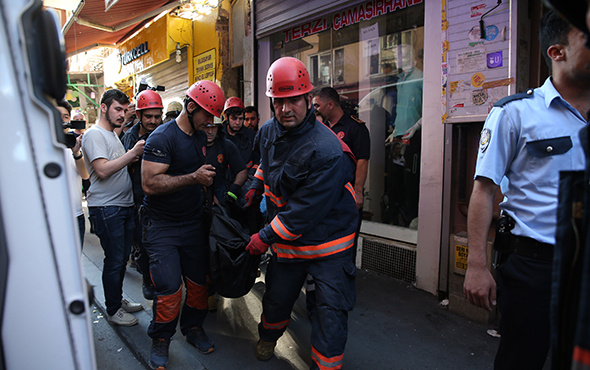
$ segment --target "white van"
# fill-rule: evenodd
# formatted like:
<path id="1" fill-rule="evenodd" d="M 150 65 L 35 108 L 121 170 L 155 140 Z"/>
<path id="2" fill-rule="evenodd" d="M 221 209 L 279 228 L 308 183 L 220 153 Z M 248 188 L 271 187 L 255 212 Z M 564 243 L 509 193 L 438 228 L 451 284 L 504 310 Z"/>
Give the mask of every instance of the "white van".
<path id="1" fill-rule="evenodd" d="M 43 10 L 41 0 L 0 0 L 0 104 L 2 115 L 0 141 L 0 369 L 96 369 L 88 299 L 80 261 L 80 243 L 69 192 L 65 161 L 71 151 L 66 151 L 61 119 L 53 104 L 54 100 L 63 98 L 66 90 L 66 68 L 63 40 L 54 14 Z"/>

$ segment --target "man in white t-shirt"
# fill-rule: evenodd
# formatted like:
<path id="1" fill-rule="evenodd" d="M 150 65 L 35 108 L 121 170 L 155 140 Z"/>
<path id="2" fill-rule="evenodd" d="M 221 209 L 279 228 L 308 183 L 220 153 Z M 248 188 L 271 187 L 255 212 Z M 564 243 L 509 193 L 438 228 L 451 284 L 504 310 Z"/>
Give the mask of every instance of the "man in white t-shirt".
<path id="1" fill-rule="evenodd" d="M 128 313 L 142 310 L 142 305 L 122 299 L 122 286 L 127 261 L 130 253 L 134 229 L 132 185 L 127 169 L 127 165 L 140 159 L 143 153 L 144 140 L 139 140 L 133 148 L 126 152 L 114 130 L 123 125 L 129 102 L 128 96 L 118 89 L 110 89 L 103 94 L 100 106 L 101 114 L 97 123 L 85 132 L 82 141 L 82 147 L 86 165 L 89 170 L 91 182 L 87 195 L 87 199 L 90 218 L 105 254 L 104 265 L 102 277 L 106 308 L 109 321 L 117 325 L 130 326 L 137 324 L 137 318 Z"/>

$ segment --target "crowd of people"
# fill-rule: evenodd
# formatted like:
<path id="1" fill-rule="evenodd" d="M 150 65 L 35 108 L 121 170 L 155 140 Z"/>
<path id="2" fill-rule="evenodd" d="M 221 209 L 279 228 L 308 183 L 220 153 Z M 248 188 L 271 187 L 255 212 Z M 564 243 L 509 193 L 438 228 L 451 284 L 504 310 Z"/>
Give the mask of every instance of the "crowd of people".
<path id="1" fill-rule="evenodd" d="M 364 123 L 353 119 L 339 110 L 316 110 L 312 104 L 313 88 L 305 66 L 295 58 L 280 58 L 267 72 L 274 77 L 267 87 L 267 95 L 272 102 L 273 117 L 261 126 L 258 110 L 253 106 L 246 107 L 239 97 L 226 98 L 218 85 L 210 81 L 198 81 L 187 90 L 182 103 L 172 101 L 165 113 L 161 96 L 150 88 L 131 98 L 118 89 L 108 89 L 101 98 L 99 119 L 89 129 L 76 134 L 76 143 L 72 150 L 73 165 L 79 163 L 76 181 L 81 188 L 81 179 L 90 179 L 86 197 L 90 222 L 104 252 L 103 285 L 108 321 L 115 325 L 132 326 L 138 322 L 133 313 L 143 309 L 142 305 L 123 299 L 122 285 L 130 255 L 143 278 L 143 296 L 152 302 L 153 317 L 147 333 L 152 340 L 150 367 L 163 370 L 168 364 L 170 342 L 178 324 L 187 341 L 203 354 L 211 353 L 216 347 L 203 328 L 208 311 L 216 309 L 215 288 L 208 280 L 208 219 L 213 203 L 231 207 L 232 214 L 252 236 L 244 247 L 248 254 L 261 255 L 272 249 L 265 278 L 266 284 L 256 355 L 257 360 L 266 361 L 273 357 L 275 344 L 287 327 L 295 299 L 306 280 L 316 287 L 309 309 L 312 322 L 313 368 L 337 368 L 341 366 L 347 334 L 347 312 L 352 309 L 355 300 L 354 277 L 356 273 L 353 252 L 359 230 L 363 191 L 369 156 L 369 135 Z M 80 236 L 85 234 L 81 199 L 77 199 L 76 217 L 80 219 Z M 327 106 L 339 108 L 339 95 L 332 88 Z M 59 107 L 65 123 L 72 109 Z M 293 67 L 306 72 L 295 74 Z M 305 85 L 303 91 L 292 87 Z"/>
<path id="2" fill-rule="evenodd" d="M 252 255 L 263 255 L 270 249 L 255 355 L 260 362 L 272 359 L 276 343 L 288 327 L 293 306 L 302 288 L 307 284 L 308 306 L 311 323 L 312 369 L 341 369 L 347 337 L 347 319 L 355 300 L 355 250 L 362 217 L 364 187 L 370 156 L 370 135 L 365 124 L 343 110 L 337 91 L 329 86 L 315 91 L 306 66 L 296 58 L 282 57 L 268 68 L 266 91 L 274 116 L 261 125 L 257 109 L 234 96 L 226 99 L 222 89 L 212 81 L 198 81 L 188 88 L 182 102 L 172 102 L 165 111 L 160 94 L 149 89 L 138 94 L 134 101 L 117 89 L 106 90 L 101 99 L 99 121 L 84 132 L 74 132 L 71 164 L 76 193 L 74 216 L 80 221 L 80 236 L 84 235 L 84 218 L 81 204 L 82 180 L 90 180 L 86 196 L 91 223 L 104 251 L 103 286 L 109 322 L 127 327 L 138 323 L 133 313 L 144 309 L 141 305 L 122 298 L 122 285 L 131 250 L 143 279 L 143 296 L 153 302 L 153 316 L 147 333 L 152 340 L 149 364 L 153 369 L 164 369 L 168 363 L 170 342 L 178 324 L 187 341 L 204 355 L 216 349 L 203 327 L 209 310 L 215 310 L 215 287 L 208 282 L 208 220 L 212 204 L 233 206 L 234 215 L 252 235 L 244 249 Z M 494 367 L 498 369 L 542 369 L 550 346 L 553 253 L 556 244 L 559 170 L 579 171 L 585 168 L 584 140 L 576 135 L 588 122 L 590 81 L 586 81 L 590 60 L 585 35 L 551 10 L 541 21 L 540 44 L 552 74 L 541 87 L 500 100 L 490 112 L 482 132 L 468 219 L 469 253 L 464 292 L 471 303 L 490 310 L 499 304 L 501 340 Z M 505 197 L 495 239 L 494 278 L 488 268 L 486 252 L 494 199 L 500 186 Z M 417 113 L 402 133 L 407 140 L 420 136 L 421 113 Z M 57 105 L 67 132 L 72 108 L 63 100 Z"/>

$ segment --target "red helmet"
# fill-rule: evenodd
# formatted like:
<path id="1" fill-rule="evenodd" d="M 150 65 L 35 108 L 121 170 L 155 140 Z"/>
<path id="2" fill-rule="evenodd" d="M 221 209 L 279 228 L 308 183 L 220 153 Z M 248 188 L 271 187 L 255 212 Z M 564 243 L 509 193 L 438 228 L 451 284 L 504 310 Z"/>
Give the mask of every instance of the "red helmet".
<path id="1" fill-rule="evenodd" d="M 273 98 L 283 98 L 297 96 L 310 92 L 313 88 L 310 79 L 308 71 L 304 64 L 298 59 L 291 57 L 284 57 L 275 61 L 270 67 L 267 74 L 266 89 L 266 96 Z"/>
<path id="2" fill-rule="evenodd" d="M 186 95 L 198 104 L 203 109 L 219 118 L 223 110 L 223 106 L 225 99 L 225 97 L 220 87 L 213 82 L 206 80 L 196 82 L 186 91 Z"/>
<path id="3" fill-rule="evenodd" d="M 138 94 L 137 98 L 136 111 L 140 111 L 146 109 L 159 108 L 163 109 L 163 105 L 162 100 L 159 94 L 152 90 L 145 90 Z"/>
<path id="4" fill-rule="evenodd" d="M 241 98 L 233 96 L 235 97 L 230 97 L 225 101 L 224 112 L 228 109 L 231 108 L 240 108 L 245 109 L 244 103 L 243 102 Z"/>

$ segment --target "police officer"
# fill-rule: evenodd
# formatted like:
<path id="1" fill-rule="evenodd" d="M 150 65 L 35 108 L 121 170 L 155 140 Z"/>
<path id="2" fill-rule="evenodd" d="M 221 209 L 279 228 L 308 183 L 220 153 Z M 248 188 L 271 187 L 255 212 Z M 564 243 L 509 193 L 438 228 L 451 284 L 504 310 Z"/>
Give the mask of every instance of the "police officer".
<path id="1" fill-rule="evenodd" d="M 180 315 L 180 328 L 187 341 L 203 354 L 211 353 L 214 349 L 213 343 L 203 330 L 203 325 L 207 312 L 208 289 L 206 280 L 208 265 L 207 234 L 204 225 L 203 188 L 211 185 L 215 176 L 214 167 L 206 162 L 206 151 L 207 139 L 203 129 L 213 122 L 213 116 L 219 117 L 223 107 L 224 95 L 219 86 L 210 81 L 198 81 L 187 90 L 183 110 L 177 118 L 158 127 L 147 139 L 142 166 L 142 181 L 145 194 L 144 203 L 146 211 L 142 218 L 144 246 L 150 257 L 150 269 L 156 292 L 153 304 L 153 318 L 147 333 L 152 339 L 150 366 L 157 368 L 167 366 L 169 344 Z M 186 293 L 181 316 L 182 287 L 183 280 L 186 285 Z"/>
<path id="2" fill-rule="evenodd" d="M 162 122 L 162 115 L 163 105 L 162 100 L 159 94 L 152 90 L 145 90 L 137 95 L 135 112 L 139 121 L 124 134 L 121 140 L 126 151 L 132 149 L 139 140 L 146 140 L 153 130 L 155 130 Z M 139 271 L 142 275 L 143 279 L 142 290 L 145 299 L 152 300 L 154 296 L 154 290 L 149 271 L 149 258 L 142 244 L 141 231 L 142 227 L 138 216 L 139 214 L 138 209 L 142 206 L 144 194 L 141 181 L 141 162 L 137 161 L 128 166 L 128 171 L 131 178 L 135 208 L 134 209 L 135 229 L 133 243 L 133 254 L 137 263 Z"/>
<path id="3" fill-rule="evenodd" d="M 488 116 L 481 135 L 474 185 L 469 207 L 468 220 L 469 254 L 464 286 L 464 291 L 471 303 L 490 310 L 497 302 L 501 316 L 500 329 L 501 339 L 495 362 L 495 369 L 541 369 L 546 359 L 550 338 L 549 319 L 553 247 L 555 243 L 557 202 L 559 172 L 584 169 L 584 156 L 578 133 L 587 123 L 590 106 L 590 51 L 584 47 L 585 38 L 583 32 L 572 28 L 551 10 L 541 19 L 540 44 L 552 73 L 541 87 L 505 98 L 496 103 Z M 487 267 L 486 246 L 496 192 L 504 176 L 507 180 L 502 186 L 504 200 L 500 205 L 504 216 L 499 220 L 494 246 L 497 277 L 497 285 Z"/>
<path id="4" fill-rule="evenodd" d="M 293 305 L 298 296 L 308 273 L 315 279 L 317 290 L 316 315 L 312 315 L 312 369 L 336 369 L 341 367 L 347 335 L 347 315 L 353 306 L 355 298 L 354 277 L 357 271 L 351 257 L 358 215 L 352 182 L 354 163 L 344 151 L 342 145 L 330 129 L 316 120 L 310 93 L 313 87 L 306 67 L 297 58 L 285 57 L 277 60 L 270 66 L 267 77 L 266 95 L 270 97 L 275 116 L 260 128 L 255 144 L 261 153 L 261 164 L 255 176 L 253 187 L 245 196 L 250 201 L 254 194 L 264 189 L 270 223 L 253 236 L 246 249 L 252 254 L 263 254 L 272 244 L 272 254 L 266 274 L 266 289 L 263 299 L 263 311 L 259 328 L 260 338 L 256 347 L 256 358 L 261 361 L 267 361 L 273 356 L 276 343 L 288 326 Z"/>

